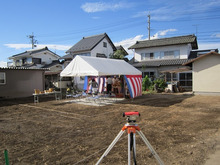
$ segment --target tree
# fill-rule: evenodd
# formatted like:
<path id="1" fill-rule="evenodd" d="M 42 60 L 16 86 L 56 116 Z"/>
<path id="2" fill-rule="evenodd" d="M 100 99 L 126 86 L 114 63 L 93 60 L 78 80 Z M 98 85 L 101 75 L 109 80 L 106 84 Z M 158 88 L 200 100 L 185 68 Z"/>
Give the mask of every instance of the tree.
<path id="1" fill-rule="evenodd" d="M 124 51 L 119 49 L 120 50 L 116 50 L 113 55 L 112 53 L 110 56 L 110 58 L 115 59 L 124 59 L 125 61 L 129 61 L 128 60 L 125 56 L 127 55 L 125 51 L 124 53 Z"/>

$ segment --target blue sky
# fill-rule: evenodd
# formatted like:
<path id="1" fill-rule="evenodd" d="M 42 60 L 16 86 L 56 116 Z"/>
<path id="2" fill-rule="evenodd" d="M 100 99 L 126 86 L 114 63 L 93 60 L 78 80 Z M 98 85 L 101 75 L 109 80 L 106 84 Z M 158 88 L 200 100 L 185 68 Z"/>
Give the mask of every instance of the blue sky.
<path id="1" fill-rule="evenodd" d="M 84 37 L 103 33 L 107 33 L 115 45 L 121 45 L 126 48 L 132 45 L 138 40 L 144 40 L 148 38 L 147 22 L 148 20 L 147 14 L 151 14 L 151 39 L 161 38 L 193 34 L 197 35 L 199 49 L 220 48 L 220 0 L 168 0 L 104 0 L 97 1 L 91 0 L 17 0 L 0 0 L 0 7 L 0 66 L 8 61 L 8 57 L 25 51 L 31 49 L 30 39 L 27 36 L 33 33 L 36 37 L 38 48 L 47 46 L 51 51 L 55 52 L 62 57 L 68 49 Z M 132 57 L 132 50 L 128 52 Z"/>

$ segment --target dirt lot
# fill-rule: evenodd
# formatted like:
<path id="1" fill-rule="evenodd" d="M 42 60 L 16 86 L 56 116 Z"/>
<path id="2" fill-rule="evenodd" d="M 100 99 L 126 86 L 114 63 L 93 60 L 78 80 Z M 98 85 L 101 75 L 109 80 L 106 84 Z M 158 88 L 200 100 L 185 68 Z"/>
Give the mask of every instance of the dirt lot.
<path id="1" fill-rule="evenodd" d="M 87 164 L 94 164 L 98 160 L 105 150 L 115 137 L 126 122 L 125 118 L 122 117 L 122 112 L 131 111 L 140 111 L 141 117 L 138 121 L 139 126 L 165 164 L 198 165 L 204 164 L 210 154 L 215 152 L 215 147 L 219 142 L 217 137 L 220 132 L 220 97 L 208 96 L 197 96 L 178 94 L 156 94 L 154 95 L 146 95 L 132 100 L 126 100 L 116 104 L 98 107 L 65 102 L 61 101 L 55 101 L 51 98 L 42 100 L 39 104 L 33 104 L 33 98 L 6 100 L 0 101 L 0 164 L 4 163 L 4 149 L 8 149 L 9 153 L 9 162 L 14 165 L 45 164 L 51 165 L 60 164 L 78 164 L 82 165 Z M 111 151 L 103 160 L 101 164 L 127 164 L 127 133 L 125 133 L 120 140 Z M 137 164 L 145 164 L 152 165 L 157 163 L 149 150 L 138 135 L 136 136 L 137 154 Z"/>

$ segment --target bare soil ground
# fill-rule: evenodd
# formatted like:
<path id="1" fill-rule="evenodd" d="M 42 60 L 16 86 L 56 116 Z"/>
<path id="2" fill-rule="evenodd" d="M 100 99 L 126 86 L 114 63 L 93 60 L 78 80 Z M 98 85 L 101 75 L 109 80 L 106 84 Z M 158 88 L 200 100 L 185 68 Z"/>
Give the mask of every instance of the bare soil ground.
<path id="1" fill-rule="evenodd" d="M 33 104 L 33 98 L 2 100 L 0 102 L 0 164 L 4 164 L 4 149 L 8 149 L 9 155 L 9 162 L 14 165 L 45 164 L 51 165 L 60 164 L 78 164 L 82 165 L 87 164 L 95 164 L 126 122 L 125 118 L 122 117 L 122 113 L 128 111 L 139 111 L 141 116 L 137 123 L 165 164 L 184 165 L 200 165 L 204 164 L 210 154 L 214 153 L 218 140 L 220 124 L 220 96 L 197 96 L 178 94 L 155 94 L 153 95 L 144 95 L 133 100 L 126 100 L 119 103 L 106 106 L 91 106 L 52 100 L 52 98 L 44 99 L 38 104 Z M 127 133 L 125 133 L 120 140 L 111 151 L 103 160 L 101 164 L 127 164 Z M 151 165 L 158 164 L 137 133 L 136 139 L 137 151 L 137 163 L 142 165 L 146 164 Z"/>

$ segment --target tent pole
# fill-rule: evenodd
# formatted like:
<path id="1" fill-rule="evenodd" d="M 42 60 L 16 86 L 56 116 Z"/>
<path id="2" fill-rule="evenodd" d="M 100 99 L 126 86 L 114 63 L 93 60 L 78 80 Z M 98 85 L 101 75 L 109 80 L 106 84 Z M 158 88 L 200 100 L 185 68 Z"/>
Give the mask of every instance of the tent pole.
<path id="1" fill-rule="evenodd" d="M 99 94 L 99 90 L 100 86 L 99 87 L 100 83 L 100 76 L 98 76 L 98 92 Z M 100 93 L 101 93 L 101 92 L 100 91 Z"/>

